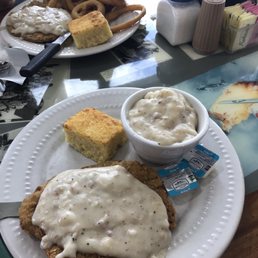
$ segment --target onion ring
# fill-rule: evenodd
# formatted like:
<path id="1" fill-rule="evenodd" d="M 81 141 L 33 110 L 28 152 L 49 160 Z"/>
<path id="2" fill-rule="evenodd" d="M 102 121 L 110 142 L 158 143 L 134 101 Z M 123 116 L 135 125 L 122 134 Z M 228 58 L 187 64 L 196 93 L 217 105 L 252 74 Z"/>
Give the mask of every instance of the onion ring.
<path id="1" fill-rule="evenodd" d="M 100 2 L 96 0 L 88 0 L 79 4 L 74 7 L 71 14 L 73 19 L 79 18 L 80 17 L 94 10 L 96 10 L 100 11 L 104 16 L 105 12 L 105 6 Z"/>
<path id="2" fill-rule="evenodd" d="M 116 11 L 111 11 L 111 12 L 105 15 L 106 19 L 109 21 L 111 21 L 117 18 L 123 14 L 127 12 L 132 11 L 138 10 L 141 12 L 131 19 L 120 24 L 111 26 L 111 31 L 114 33 L 127 29 L 132 26 L 136 24 L 146 13 L 146 10 L 144 6 L 140 5 L 127 5 L 127 6 L 114 10 Z"/>
<path id="3" fill-rule="evenodd" d="M 69 11 L 72 12 L 73 8 L 79 4 L 83 2 L 83 0 L 75 0 L 77 1 L 69 0 L 65 0 L 66 4 L 66 6 L 67 6 Z"/>

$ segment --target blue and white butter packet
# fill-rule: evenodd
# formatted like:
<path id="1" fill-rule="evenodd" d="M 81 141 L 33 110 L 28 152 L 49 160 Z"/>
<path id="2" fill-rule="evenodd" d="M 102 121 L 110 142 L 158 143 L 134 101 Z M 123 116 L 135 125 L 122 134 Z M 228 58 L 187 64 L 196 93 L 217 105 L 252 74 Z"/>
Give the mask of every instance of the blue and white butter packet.
<path id="1" fill-rule="evenodd" d="M 158 170 L 159 175 L 164 183 L 164 184 L 169 196 L 175 196 L 180 195 L 191 190 L 198 188 L 198 183 L 187 161 L 186 160 L 182 160 L 177 164 L 167 168 L 163 168 Z"/>
<path id="2" fill-rule="evenodd" d="M 215 164 L 219 159 L 219 156 L 215 153 L 209 150 L 203 146 L 201 145 L 197 145 L 192 150 L 188 152 L 184 155 L 184 159 L 188 162 L 194 174 L 197 178 L 204 178 L 209 175 L 213 168 Z"/>
<path id="3" fill-rule="evenodd" d="M 164 183 L 164 185 L 167 191 L 169 196 L 177 196 L 192 190 L 197 189 L 199 185 L 197 180 L 205 177 L 211 172 L 214 167 L 215 163 L 218 161 L 219 157 L 218 155 L 201 145 L 198 145 L 190 151 L 185 154 L 182 160 L 178 163 L 174 165 L 164 168 L 160 168 L 158 171 L 159 175 Z"/>

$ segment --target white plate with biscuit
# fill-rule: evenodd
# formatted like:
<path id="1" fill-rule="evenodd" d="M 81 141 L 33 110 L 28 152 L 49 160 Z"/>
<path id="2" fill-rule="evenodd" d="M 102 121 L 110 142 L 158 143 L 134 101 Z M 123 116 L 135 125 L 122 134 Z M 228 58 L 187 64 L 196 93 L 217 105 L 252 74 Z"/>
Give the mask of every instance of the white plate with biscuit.
<path id="1" fill-rule="evenodd" d="M 238 157 L 228 138 L 211 119 L 208 132 L 202 141 L 205 147 L 218 154 L 220 158 L 211 174 L 200 182 L 200 187 L 196 190 L 172 199 L 177 215 L 177 227 L 172 233 L 173 238 L 167 258 L 186 257 L 204 257 L 215 258 L 221 255 L 231 240 L 236 230 L 241 216 L 244 200 L 244 184 L 243 175 Z M 128 96 L 139 89 L 133 88 L 112 88 L 100 90 L 66 99 L 43 112 L 28 124 L 14 140 L 7 152 L 0 167 L 0 201 L 15 201 L 22 200 L 24 196 L 30 194 L 36 187 L 61 171 L 72 168 L 77 168 L 95 163 L 71 148 L 64 140 L 62 125 L 69 117 L 86 107 L 94 107 L 112 116 L 119 118 L 122 104 Z M 0 231 L 7 247 L 15 258 L 45 258 L 44 252 L 40 249 L 39 242 L 34 240 L 21 230 L 18 219 L 5 219 L 0 222 Z M 118 152 L 114 159 L 139 160 L 131 145 L 127 143 Z"/>
<path id="2" fill-rule="evenodd" d="M 69 46 L 62 48 L 62 50 L 55 55 L 54 58 L 73 58 L 87 56 L 103 52 L 111 49 L 122 43 L 132 36 L 139 26 L 139 23 L 136 23 L 135 25 L 127 29 L 117 33 L 114 33 L 112 38 L 110 40 L 103 44 L 93 47 L 81 49 L 76 48 L 73 43 Z M 18 37 L 13 36 L 6 30 L 2 30 L 0 32 L 3 39 L 6 43 L 12 47 L 16 48 L 20 48 L 24 50 L 31 55 L 36 55 L 41 52 L 44 48 L 44 44 L 39 44 L 26 41 Z M 3 19 L 1 23 L 1 27 L 6 27 L 7 18 L 10 12 L 14 12 L 22 8 L 23 6 L 28 4 L 31 1 L 29 0 L 23 2 L 15 7 L 8 13 L 6 15 Z M 128 12 L 117 19 L 111 24 L 118 24 L 130 19 L 135 16 L 134 13 Z"/>

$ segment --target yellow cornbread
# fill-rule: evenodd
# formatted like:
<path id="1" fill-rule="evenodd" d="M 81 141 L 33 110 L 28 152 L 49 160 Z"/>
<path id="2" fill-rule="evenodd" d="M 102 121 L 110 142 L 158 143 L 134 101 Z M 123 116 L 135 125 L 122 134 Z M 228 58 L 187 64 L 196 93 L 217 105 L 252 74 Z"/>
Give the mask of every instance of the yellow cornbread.
<path id="1" fill-rule="evenodd" d="M 115 154 L 119 147 L 123 145 L 127 140 L 127 138 L 121 123 L 119 120 L 112 117 L 94 108 L 85 108 L 68 119 L 63 125 L 65 134 L 66 141 L 75 149 L 81 153 L 85 156 L 97 162 L 101 162 L 106 161 L 112 158 Z"/>
<path id="2" fill-rule="evenodd" d="M 75 44 L 78 49 L 85 48 L 93 47 L 94 46 L 99 45 L 109 40 L 113 35 L 110 29 L 108 22 L 101 12 L 97 11 L 93 11 L 77 19 L 70 21 L 68 25 Z"/>

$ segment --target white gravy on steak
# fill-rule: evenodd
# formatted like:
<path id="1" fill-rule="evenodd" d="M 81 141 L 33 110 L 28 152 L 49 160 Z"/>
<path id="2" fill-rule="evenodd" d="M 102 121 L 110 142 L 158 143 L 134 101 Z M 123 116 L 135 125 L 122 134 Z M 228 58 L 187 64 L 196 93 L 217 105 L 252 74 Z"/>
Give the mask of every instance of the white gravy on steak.
<path id="1" fill-rule="evenodd" d="M 155 192 L 135 178 L 123 166 L 118 165 L 107 167 L 79 169 L 65 171 L 59 174 L 49 182 L 42 193 L 32 219 L 33 224 L 38 225 L 47 234 L 42 238 L 41 247 L 44 249 L 56 244 L 64 249 L 56 258 L 71 257 L 76 257 L 76 252 L 87 253 L 96 253 L 102 255 L 114 257 L 141 258 L 164 258 L 171 242 L 171 235 L 166 208 L 160 196 Z"/>
<path id="2" fill-rule="evenodd" d="M 28 6 L 10 14 L 7 19 L 7 25 L 10 25 L 12 28 L 12 33 L 24 35 L 25 34 L 29 34 L 37 32 L 40 32 L 44 34 L 50 34 L 61 35 L 68 31 L 68 23 L 71 19 L 70 14 L 66 11 L 62 9 L 58 8 L 45 7 L 33 6 Z"/>

